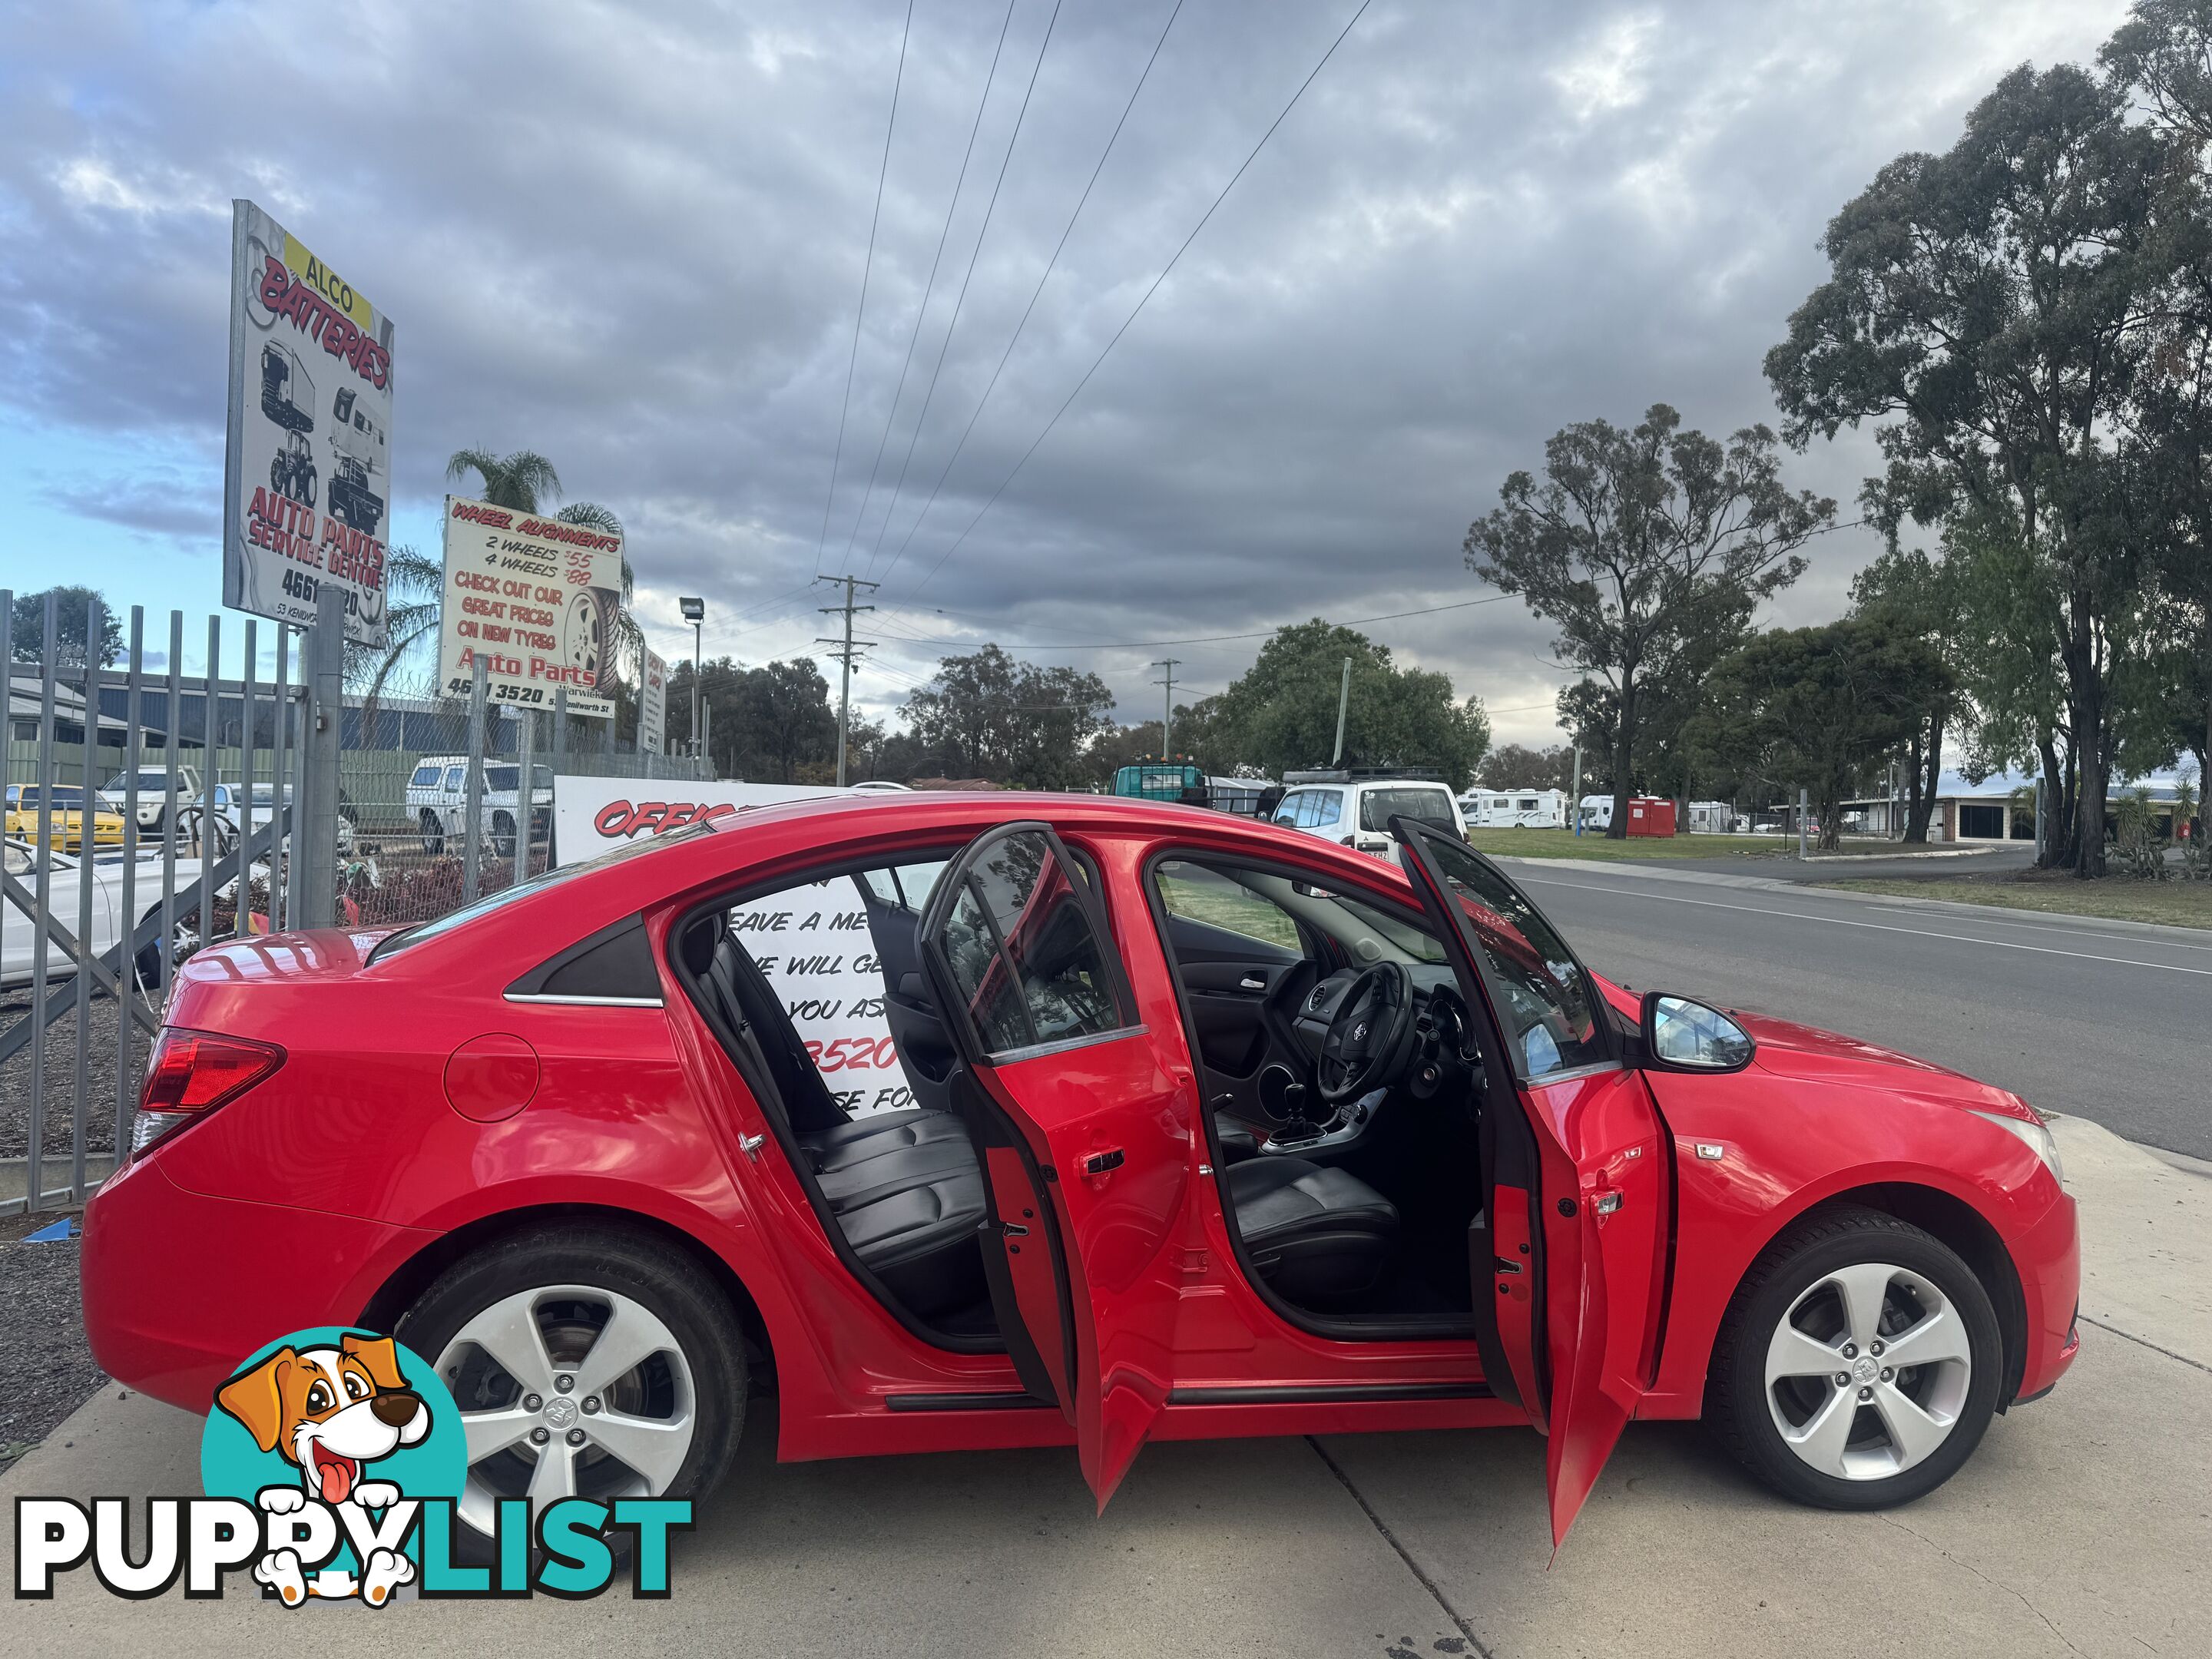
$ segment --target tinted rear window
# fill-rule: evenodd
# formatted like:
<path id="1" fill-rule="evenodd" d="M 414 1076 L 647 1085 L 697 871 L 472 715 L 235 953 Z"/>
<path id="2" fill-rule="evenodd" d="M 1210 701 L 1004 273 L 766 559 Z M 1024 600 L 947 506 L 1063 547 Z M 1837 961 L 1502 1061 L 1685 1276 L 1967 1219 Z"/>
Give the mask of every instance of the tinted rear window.
<path id="1" fill-rule="evenodd" d="M 1387 830 L 1391 817 L 1401 816 L 1433 823 L 1455 833 L 1457 829 L 1449 793 L 1441 788 L 1393 787 L 1364 791 L 1361 802 L 1361 829 L 1372 831 Z"/>

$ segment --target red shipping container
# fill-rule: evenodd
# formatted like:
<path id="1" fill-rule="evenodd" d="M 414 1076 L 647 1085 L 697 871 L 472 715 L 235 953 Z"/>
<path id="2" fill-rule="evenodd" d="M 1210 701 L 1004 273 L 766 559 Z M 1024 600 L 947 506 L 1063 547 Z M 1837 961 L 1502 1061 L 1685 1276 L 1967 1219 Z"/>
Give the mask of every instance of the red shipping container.
<path id="1" fill-rule="evenodd" d="M 1634 797 L 1629 801 L 1626 835 L 1630 836 L 1673 836 L 1677 834 L 1675 802 L 1668 799 Z"/>

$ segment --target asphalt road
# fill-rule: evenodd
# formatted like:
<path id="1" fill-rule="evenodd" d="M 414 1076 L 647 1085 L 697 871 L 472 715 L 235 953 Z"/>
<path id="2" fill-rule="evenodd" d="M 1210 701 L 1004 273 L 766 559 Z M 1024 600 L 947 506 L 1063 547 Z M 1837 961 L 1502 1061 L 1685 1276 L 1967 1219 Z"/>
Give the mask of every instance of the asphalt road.
<path id="1" fill-rule="evenodd" d="M 2094 1120 L 2126 1138 L 2198 1157 L 2212 1157 L 2212 1090 L 2208 1090 L 2208 1029 L 2212 1029 L 2212 936 L 2207 933 L 1823 891 L 1764 878 L 1542 860 L 1508 860 L 1509 868 L 1593 969 L 1640 990 L 1662 988 L 1830 1029 L 1915 1054 L 2011 1089 L 2039 1106 Z"/>

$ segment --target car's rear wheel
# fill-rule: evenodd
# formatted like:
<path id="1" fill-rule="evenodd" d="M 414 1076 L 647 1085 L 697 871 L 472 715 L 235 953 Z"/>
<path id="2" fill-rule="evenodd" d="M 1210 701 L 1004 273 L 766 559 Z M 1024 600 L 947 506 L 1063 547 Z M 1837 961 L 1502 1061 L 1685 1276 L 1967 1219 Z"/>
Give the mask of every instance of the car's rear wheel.
<path id="1" fill-rule="evenodd" d="M 1950 1248 L 1922 1230 L 1882 1212 L 1853 1207 L 1825 1211 L 1790 1231 L 1764 1252 L 1746 1276 L 1723 1322 L 1709 1376 L 1706 1416 L 1724 1443 L 1762 1480 L 1799 1502 L 1839 1510 L 1873 1510 L 1909 1502 L 1942 1485 L 1970 1457 L 1991 1419 L 2002 1367 L 2002 1342 L 1989 1295 L 1972 1269 Z"/>
<path id="2" fill-rule="evenodd" d="M 400 1321 L 396 1335 L 432 1363 L 457 1402 L 468 1444 L 469 1473 L 458 1516 L 479 1545 L 490 1534 L 499 1499 L 528 1498 L 535 1507 L 572 1494 L 611 1503 L 618 1498 L 702 1497 L 725 1474 L 742 1427 L 748 1389 L 744 1349 L 724 1297 L 696 1265 L 678 1253 L 616 1229 L 565 1226 L 533 1231 L 507 1239 L 451 1267 Z"/>
<path id="3" fill-rule="evenodd" d="M 435 814 L 426 808 L 419 813 L 419 821 L 423 849 L 426 854 L 434 856 L 443 853 L 445 838 L 442 826 Z"/>

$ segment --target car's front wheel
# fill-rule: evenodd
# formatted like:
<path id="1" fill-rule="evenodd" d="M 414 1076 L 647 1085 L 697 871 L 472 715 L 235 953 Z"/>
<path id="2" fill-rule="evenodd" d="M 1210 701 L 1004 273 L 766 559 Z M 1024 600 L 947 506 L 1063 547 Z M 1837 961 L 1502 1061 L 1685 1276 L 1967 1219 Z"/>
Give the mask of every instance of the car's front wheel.
<path id="1" fill-rule="evenodd" d="M 423 851 L 428 854 L 434 856 L 443 853 L 445 838 L 442 825 L 435 813 L 425 808 L 419 813 L 419 823 Z"/>
<path id="2" fill-rule="evenodd" d="M 451 1267 L 400 1321 L 396 1336 L 432 1363 L 456 1402 L 467 1441 L 468 1475 L 458 1516 L 480 1541 L 491 1533 L 499 1499 L 526 1497 L 536 1508 L 561 1497 L 682 1498 L 704 1496 L 725 1474 L 744 1422 L 748 1382 L 744 1349 L 724 1296 L 694 1262 L 678 1252 L 616 1229 L 583 1226 L 533 1230 L 504 1240 Z"/>
<path id="3" fill-rule="evenodd" d="M 1758 1258 L 1739 1288 L 1722 1327 L 1709 1376 L 1706 1417 L 1726 1444 L 1759 1478 L 1787 1496 L 1824 1508 L 1868 1510 L 1911 1502 L 1942 1484 L 1970 1457 L 1991 1419 L 2002 1366 L 2002 1343 L 1989 1294 L 1960 1255 L 1924 1231 L 1882 1212 L 1853 1207 L 1822 1212 L 1786 1233 Z"/>

